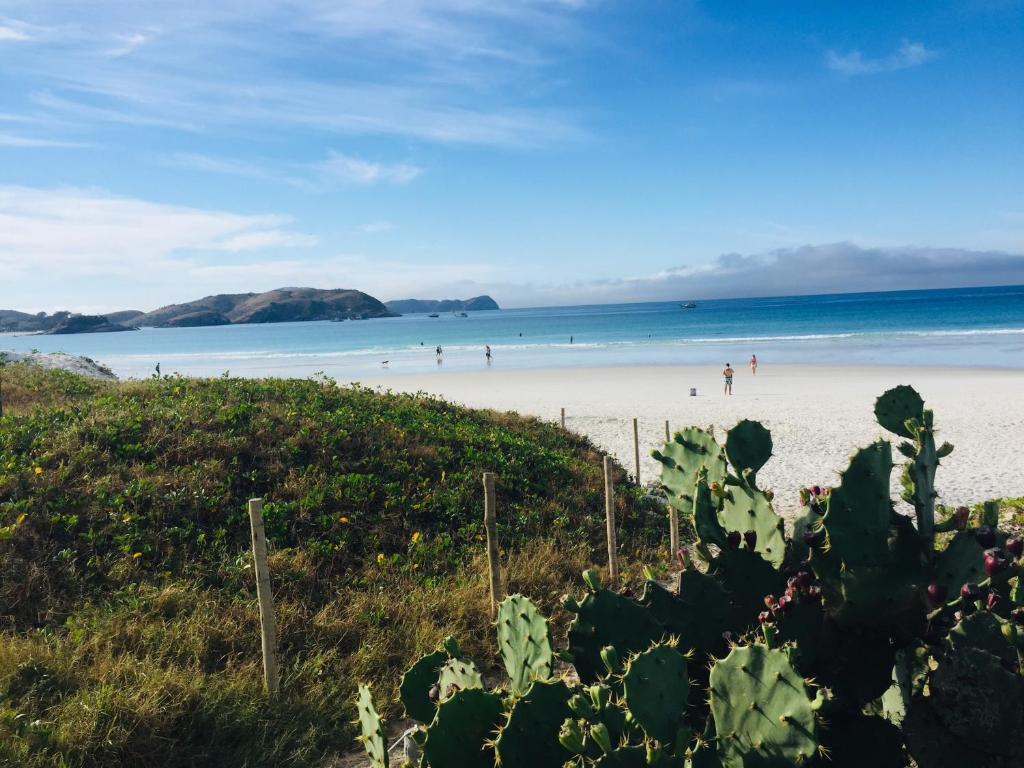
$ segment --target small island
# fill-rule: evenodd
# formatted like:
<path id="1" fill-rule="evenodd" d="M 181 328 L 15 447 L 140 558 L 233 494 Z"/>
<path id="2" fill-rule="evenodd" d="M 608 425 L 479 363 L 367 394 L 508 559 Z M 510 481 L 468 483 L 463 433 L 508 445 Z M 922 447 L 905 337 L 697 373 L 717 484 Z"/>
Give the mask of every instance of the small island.
<path id="1" fill-rule="evenodd" d="M 454 299 L 437 300 L 431 299 L 413 299 L 393 300 L 385 303 L 386 307 L 392 311 L 404 314 L 442 312 L 497 310 L 501 307 L 487 294 L 464 300 Z"/>

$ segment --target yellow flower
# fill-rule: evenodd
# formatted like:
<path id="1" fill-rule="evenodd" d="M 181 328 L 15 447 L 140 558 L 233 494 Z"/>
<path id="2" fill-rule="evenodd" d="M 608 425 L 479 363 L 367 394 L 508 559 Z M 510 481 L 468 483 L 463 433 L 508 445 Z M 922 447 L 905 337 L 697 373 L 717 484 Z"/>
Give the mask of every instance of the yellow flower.
<path id="1" fill-rule="evenodd" d="M 140 552 L 134 552 L 132 556 L 133 559 L 138 559 L 142 557 L 142 553 Z"/>
<path id="2" fill-rule="evenodd" d="M 349 518 L 345 516 L 342 516 L 338 518 L 338 522 L 339 522 L 343 524 L 348 524 L 349 522 Z"/>
<path id="3" fill-rule="evenodd" d="M 378 565 L 379 564 L 383 564 L 385 560 L 385 557 L 383 553 L 378 553 L 377 558 Z"/>
<path id="4" fill-rule="evenodd" d="M 415 543 L 419 541 L 421 537 L 421 533 L 417 531 L 412 534 L 412 538 L 411 539 L 412 543 Z"/>
<path id="5" fill-rule="evenodd" d="M 38 475 L 42 474 L 43 469 L 39 466 L 36 466 L 34 469 L 35 474 Z"/>

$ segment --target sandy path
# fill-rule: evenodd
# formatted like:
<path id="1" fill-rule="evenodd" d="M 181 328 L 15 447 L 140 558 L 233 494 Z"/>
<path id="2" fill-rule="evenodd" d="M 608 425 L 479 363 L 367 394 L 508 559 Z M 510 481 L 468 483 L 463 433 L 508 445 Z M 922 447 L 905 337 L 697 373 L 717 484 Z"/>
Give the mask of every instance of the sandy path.
<path id="1" fill-rule="evenodd" d="M 759 419 L 772 431 L 776 453 L 759 475 L 760 485 L 776 490 L 778 511 L 795 512 L 797 489 L 803 485 L 835 483 L 837 471 L 845 467 L 851 451 L 883 435 L 872 415 L 874 399 L 887 388 L 903 383 L 915 386 L 935 412 L 941 439 L 951 441 L 957 449 L 943 462 L 937 482 L 943 503 L 959 505 L 997 496 L 1024 496 L 1024 461 L 1019 436 L 1024 433 L 1024 371 L 997 369 L 911 369 L 888 367 L 762 366 L 755 378 L 738 365 L 733 397 L 724 397 L 716 369 L 675 366 L 586 369 L 510 370 L 492 369 L 469 373 L 432 372 L 422 375 L 383 375 L 362 384 L 402 391 L 425 391 L 465 405 L 515 411 L 557 421 L 560 407 L 566 407 L 567 427 L 586 434 L 633 470 L 632 417 L 640 419 L 641 477 L 645 482 L 656 476 L 659 465 L 647 454 L 664 440 L 664 423 L 667 418 L 673 427 L 714 424 L 719 432 L 743 418 Z M 698 397 L 688 397 L 690 386 L 697 387 Z M 894 495 L 898 474 L 894 472 Z"/>

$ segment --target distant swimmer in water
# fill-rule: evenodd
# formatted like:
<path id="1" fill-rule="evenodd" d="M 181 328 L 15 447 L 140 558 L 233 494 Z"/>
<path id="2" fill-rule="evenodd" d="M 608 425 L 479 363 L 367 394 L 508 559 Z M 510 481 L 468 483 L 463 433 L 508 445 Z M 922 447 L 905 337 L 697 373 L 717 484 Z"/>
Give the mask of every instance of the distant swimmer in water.
<path id="1" fill-rule="evenodd" d="M 572 336 L 570 336 L 570 344 L 573 344 L 574 340 L 574 337 Z"/>
<path id="2" fill-rule="evenodd" d="M 734 371 L 731 366 L 731 364 L 727 362 L 724 371 L 723 369 L 724 385 L 724 394 L 732 396 L 732 390 Z"/>
<path id="3" fill-rule="evenodd" d="M 381 362 L 382 367 L 384 368 L 388 368 L 389 364 L 389 360 L 385 360 Z"/>
<path id="4" fill-rule="evenodd" d="M 756 376 L 758 363 L 757 359 L 756 354 L 752 354 L 749 362 L 752 374 Z"/>
<path id="5" fill-rule="evenodd" d="M 492 354 L 491 349 L 489 345 L 485 345 L 485 354 L 487 365 L 491 365 L 492 359 Z"/>

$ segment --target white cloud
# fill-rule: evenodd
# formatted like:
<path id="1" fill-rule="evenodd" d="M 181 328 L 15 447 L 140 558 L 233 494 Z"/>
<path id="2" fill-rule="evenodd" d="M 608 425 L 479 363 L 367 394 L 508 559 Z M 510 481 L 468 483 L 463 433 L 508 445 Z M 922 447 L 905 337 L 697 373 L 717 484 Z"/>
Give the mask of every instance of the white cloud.
<path id="1" fill-rule="evenodd" d="M 402 163 L 396 164 L 388 164 L 370 161 L 354 156 L 332 151 L 320 169 L 326 178 L 348 184 L 367 185 L 380 183 L 407 184 L 419 176 L 423 169 L 414 165 Z"/>
<path id="2" fill-rule="evenodd" d="M 861 51 L 856 49 L 843 53 L 833 50 L 828 51 L 826 55 L 826 64 L 829 69 L 848 75 L 872 74 L 902 70 L 922 65 L 936 57 L 937 52 L 928 48 L 922 43 L 903 39 L 896 51 L 884 58 L 867 58 Z"/>
<path id="3" fill-rule="evenodd" d="M 26 26 L 17 22 L 0 19 L 0 42 L 21 42 L 30 40 L 31 37 L 26 30 Z"/>
<path id="4" fill-rule="evenodd" d="M 314 245 L 317 239 L 285 228 L 292 220 L 280 215 L 245 215 L 162 204 L 106 194 L 100 191 L 70 188 L 44 189 L 0 185 L 0 273 L 14 277 L 9 284 L 18 285 L 18 276 L 29 281 L 49 280 L 52 275 L 66 276 L 139 278 L 171 273 L 207 252 L 237 252 L 302 247 Z"/>
<path id="5" fill-rule="evenodd" d="M 394 230 L 397 226 L 393 223 L 385 220 L 375 220 L 362 225 L 358 228 L 364 233 L 373 234 L 381 233 Z"/>
<path id="6" fill-rule="evenodd" d="M 232 159 L 213 157 L 197 153 L 175 153 L 164 160 L 165 164 L 188 169 L 205 172 L 254 178 L 266 178 L 271 175 L 264 169 L 252 163 Z"/>
<path id="7" fill-rule="evenodd" d="M 6 72 L 32 82 L 34 103 L 56 114 L 90 124 L 109 122 L 203 130 L 226 125 L 297 127 L 344 134 L 405 136 L 433 141 L 502 145 L 534 145 L 578 138 L 581 134 L 572 112 L 537 106 L 536 91 L 550 88 L 555 51 L 571 50 L 583 40 L 578 19 L 584 14 L 581 2 L 518 0 L 496 3 L 474 0 L 352 0 L 342 3 L 331 0 L 229 0 L 184 6 L 174 3 L 95 0 L 85 9 L 46 3 L 27 4 L 25 24 L 35 42 L 19 58 L 4 62 Z M 131 54 L 132 67 L 125 67 L 122 57 Z"/>
<path id="8" fill-rule="evenodd" d="M 90 144 L 79 142 L 49 139 L 34 137 L 27 137 L 9 134 L 0 134 L 0 147 L 31 148 L 79 148 L 91 146 Z"/>

